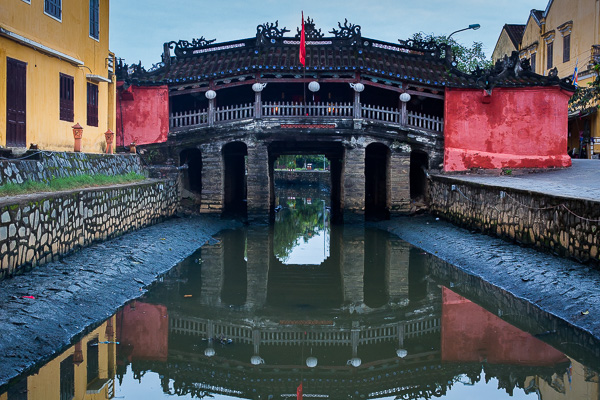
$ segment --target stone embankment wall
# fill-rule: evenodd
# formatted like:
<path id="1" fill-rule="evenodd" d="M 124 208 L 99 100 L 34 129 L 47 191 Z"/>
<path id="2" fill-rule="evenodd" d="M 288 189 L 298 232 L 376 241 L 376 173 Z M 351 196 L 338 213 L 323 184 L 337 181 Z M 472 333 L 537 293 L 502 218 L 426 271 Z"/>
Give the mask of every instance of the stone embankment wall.
<path id="1" fill-rule="evenodd" d="M 146 226 L 154 224 L 175 214 L 177 208 L 178 188 L 176 181 L 153 181 L 103 188 L 94 188 L 62 192 L 27 195 L 0 199 L 0 280 L 21 270 L 48 262 L 74 250 L 88 245 L 96 241 L 103 241 Z"/>
<path id="2" fill-rule="evenodd" d="M 117 175 L 133 172 L 144 174 L 143 168 L 140 159 L 137 155 L 123 154 L 114 155 L 65 152 L 51 152 L 41 151 L 37 153 L 27 154 L 23 160 L 0 160 L 0 185 L 8 183 L 22 184 L 24 181 L 47 182 L 54 178 L 65 177 L 87 174 L 92 175 L 98 174 Z"/>
<path id="3" fill-rule="evenodd" d="M 485 233 L 539 248 L 561 256 L 573 258 L 580 261 L 600 265 L 600 235 L 598 231 L 600 216 L 600 202 L 547 195 L 523 190 L 487 186 L 442 176 L 433 176 L 429 186 L 430 209 L 432 213 L 463 227 L 480 230 Z"/>
<path id="4" fill-rule="evenodd" d="M 294 184 L 298 183 L 307 184 L 319 184 L 330 185 L 331 177 L 329 171 L 291 171 L 275 170 L 274 173 L 274 178 L 275 182 L 280 183 L 287 183 Z"/>

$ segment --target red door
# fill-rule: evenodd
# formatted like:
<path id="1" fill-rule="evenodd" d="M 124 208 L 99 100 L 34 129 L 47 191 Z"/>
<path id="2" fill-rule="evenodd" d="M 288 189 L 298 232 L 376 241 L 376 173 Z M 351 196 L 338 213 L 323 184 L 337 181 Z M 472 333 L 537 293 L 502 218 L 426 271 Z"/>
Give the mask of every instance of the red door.
<path id="1" fill-rule="evenodd" d="M 26 70 L 27 64 L 18 60 L 7 58 L 7 114 L 6 147 L 26 147 Z"/>

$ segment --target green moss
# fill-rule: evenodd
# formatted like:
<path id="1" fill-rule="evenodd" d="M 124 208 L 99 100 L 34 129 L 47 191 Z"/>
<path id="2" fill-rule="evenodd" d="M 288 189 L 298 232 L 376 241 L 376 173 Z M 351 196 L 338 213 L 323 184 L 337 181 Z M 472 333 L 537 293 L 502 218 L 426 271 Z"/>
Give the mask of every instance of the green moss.
<path id="1" fill-rule="evenodd" d="M 48 183 L 44 183 L 27 181 L 22 184 L 18 184 L 8 183 L 0 186 L 0 197 L 39 192 L 68 190 L 81 188 L 103 186 L 135 182 L 144 180 L 145 176 L 131 172 L 124 175 L 106 175 L 102 174 L 94 175 L 87 175 L 89 174 L 68 177 L 51 179 Z"/>

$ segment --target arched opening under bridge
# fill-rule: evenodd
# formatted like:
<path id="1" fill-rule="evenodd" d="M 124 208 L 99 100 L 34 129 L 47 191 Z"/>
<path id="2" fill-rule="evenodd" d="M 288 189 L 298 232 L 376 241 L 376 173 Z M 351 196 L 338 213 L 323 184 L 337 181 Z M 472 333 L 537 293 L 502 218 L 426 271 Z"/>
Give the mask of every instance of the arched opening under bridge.
<path id="1" fill-rule="evenodd" d="M 246 144 L 241 142 L 232 142 L 223 146 L 222 151 L 224 168 L 223 195 L 223 215 L 226 217 L 247 218 L 247 182 L 246 175 L 247 155 L 248 153 Z"/>
<path id="2" fill-rule="evenodd" d="M 388 147 L 380 143 L 372 143 L 366 147 L 365 162 L 365 218 L 370 219 L 389 219 L 389 173 L 390 151 Z"/>

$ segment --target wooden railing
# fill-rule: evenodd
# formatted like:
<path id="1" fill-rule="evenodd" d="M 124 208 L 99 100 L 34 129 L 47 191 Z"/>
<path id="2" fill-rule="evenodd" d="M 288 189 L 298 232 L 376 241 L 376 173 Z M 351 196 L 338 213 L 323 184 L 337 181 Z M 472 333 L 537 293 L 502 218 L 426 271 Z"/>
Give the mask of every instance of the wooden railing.
<path id="1" fill-rule="evenodd" d="M 328 102 L 307 103 L 283 102 L 261 102 L 259 110 L 254 103 L 219 107 L 212 109 L 194 110 L 172 113 L 170 117 L 170 129 L 177 130 L 198 126 L 209 126 L 255 118 L 261 118 L 265 119 L 278 118 L 324 118 L 350 119 L 354 118 L 354 104 L 349 102 L 336 103 Z M 443 132 L 443 118 L 407 111 L 403 117 L 401 110 L 392 107 L 374 106 L 362 104 L 360 108 L 360 117 L 366 120 L 411 127 L 423 130 L 438 132 Z"/>

